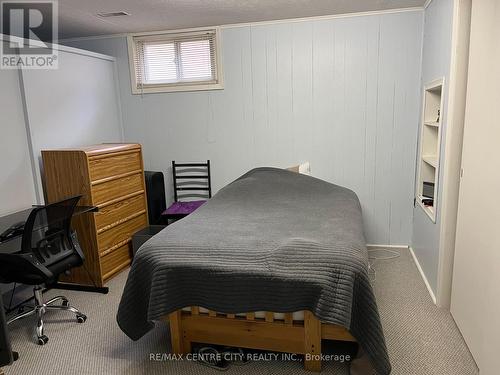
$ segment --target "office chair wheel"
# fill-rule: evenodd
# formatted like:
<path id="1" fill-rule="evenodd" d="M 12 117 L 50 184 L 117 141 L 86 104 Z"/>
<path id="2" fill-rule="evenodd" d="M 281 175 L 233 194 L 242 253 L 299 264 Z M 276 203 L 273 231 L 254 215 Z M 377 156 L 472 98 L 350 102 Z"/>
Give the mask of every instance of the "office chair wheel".
<path id="1" fill-rule="evenodd" d="M 87 320 L 87 316 L 83 314 L 78 314 L 77 317 L 77 322 L 79 323 L 83 323 Z"/>
<path id="2" fill-rule="evenodd" d="M 48 341 L 49 340 L 47 336 L 45 335 L 43 335 L 38 337 L 38 342 L 37 340 L 38 345 L 45 345 Z"/>

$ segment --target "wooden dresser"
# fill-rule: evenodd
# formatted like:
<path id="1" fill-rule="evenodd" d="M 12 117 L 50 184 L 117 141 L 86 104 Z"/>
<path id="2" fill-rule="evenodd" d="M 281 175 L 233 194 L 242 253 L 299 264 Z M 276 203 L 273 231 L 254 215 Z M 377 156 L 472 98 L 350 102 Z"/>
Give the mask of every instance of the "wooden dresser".
<path id="1" fill-rule="evenodd" d="M 79 215 L 73 219 L 73 224 L 86 257 L 85 266 L 73 270 L 71 275 L 65 281 L 102 286 L 107 280 L 131 264 L 131 235 L 148 225 L 147 207 L 144 180 L 143 162 L 140 144 L 103 144 L 76 149 L 44 150 L 42 154 L 44 169 L 46 197 L 49 203 L 77 195 L 82 195 L 79 205 L 98 205 L 99 213 Z"/>

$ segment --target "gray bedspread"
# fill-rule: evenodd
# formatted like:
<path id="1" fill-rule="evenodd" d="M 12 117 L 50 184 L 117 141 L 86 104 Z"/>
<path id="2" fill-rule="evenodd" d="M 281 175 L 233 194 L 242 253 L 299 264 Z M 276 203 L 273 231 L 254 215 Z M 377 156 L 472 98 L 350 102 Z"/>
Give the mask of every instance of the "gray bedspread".
<path id="1" fill-rule="evenodd" d="M 154 321 L 169 313 L 187 306 L 200 306 L 225 313 L 236 313 L 254 311 L 290 312 L 309 309 L 321 321 L 345 326 L 359 342 L 375 371 L 381 375 L 390 374 L 390 366 L 374 294 L 368 278 L 368 258 L 363 231 L 361 208 L 356 194 L 350 190 L 315 178 L 275 168 L 256 168 L 247 173 L 222 189 L 209 201 L 188 217 L 171 225 L 144 244 L 135 256 L 120 303 L 117 318 L 119 326 L 134 341 L 154 327 Z"/>

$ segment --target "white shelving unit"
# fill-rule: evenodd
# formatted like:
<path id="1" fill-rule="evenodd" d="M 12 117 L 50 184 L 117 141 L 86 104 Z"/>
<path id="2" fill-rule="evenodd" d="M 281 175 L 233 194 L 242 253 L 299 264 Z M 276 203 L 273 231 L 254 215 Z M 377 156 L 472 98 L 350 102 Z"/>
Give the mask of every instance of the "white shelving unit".
<path id="1" fill-rule="evenodd" d="M 436 214 L 440 156 L 441 140 L 441 125 L 443 102 L 442 91 L 443 93 L 444 77 L 429 83 L 424 87 L 422 120 L 420 138 L 420 146 L 418 162 L 418 174 L 416 192 L 416 200 L 420 206 L 433 222 L 436 223 Z M 428 206 L 423 204 L 422 200 L 426 198 L 423 193 L 423 188 L 424 182 L 434 184 L 433 202 L 433 206 Z"/>

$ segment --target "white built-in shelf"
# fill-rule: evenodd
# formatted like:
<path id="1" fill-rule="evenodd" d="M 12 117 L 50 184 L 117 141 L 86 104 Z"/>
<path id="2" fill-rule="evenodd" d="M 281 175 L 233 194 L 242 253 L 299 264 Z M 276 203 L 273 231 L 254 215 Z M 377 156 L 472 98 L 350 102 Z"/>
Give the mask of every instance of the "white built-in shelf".
<path id="1" fill-rule="evenodd" d="M 436 208 L 438 207 L 437 196 L 440 158 L 441 136 L 441 127 L 443 96 L 442 97 L 444 79 L 439 79 L 426 85 L 423 94 L 423 103 L 422 124 L 421 124 L 419 157 L 416 193 L 415 198 L 419 205 L 434 223 L 436 222 Z M 428 184 L 433 184 L 433 190 L 431 185 L 430 191 L 426 191 L 427 196 L 434 197 L 433 206 L 426 206 L 421 202 L 424 197 L 424 182 L 427 190 Z"/>
<path id="2" fill-rule="evenodd" d="M 425 122 L 423 123 L 427 126 L 434 127 L 439 127 L 440 123 L 439 122 L 435 122 L 435 121 L 433 122 Z"/>
<path id="3" fill-rule="evenodd" d="M 422 155 L 422 160 L 428 164 L 435 168 L 437 168 L 438 164 L 438 160 L 437 156 L 424 155 L 423 157 Z"/>

